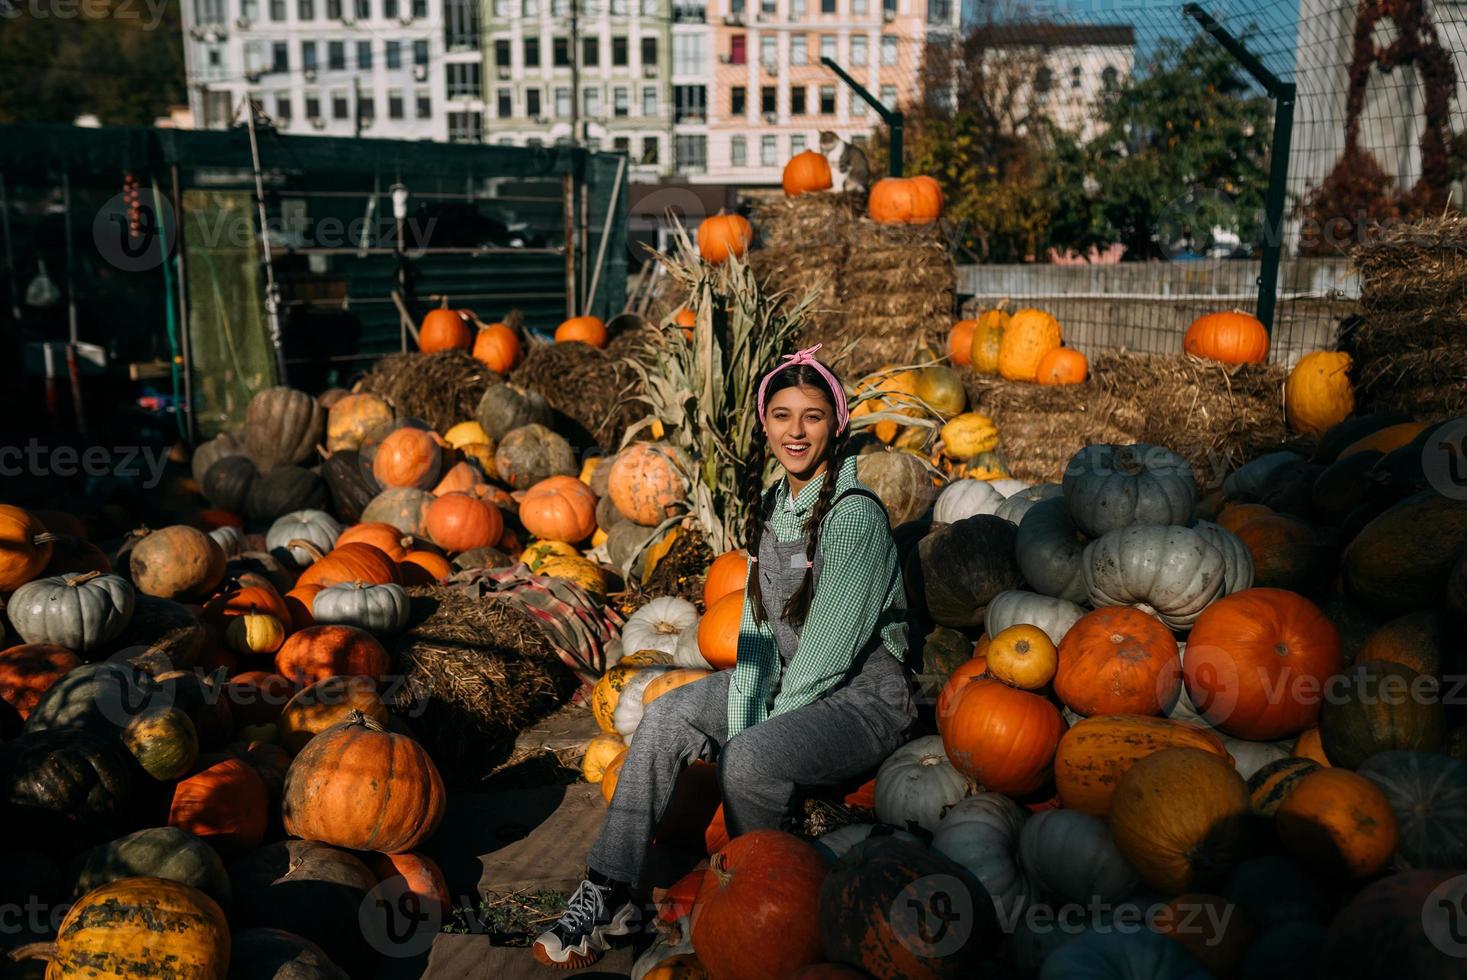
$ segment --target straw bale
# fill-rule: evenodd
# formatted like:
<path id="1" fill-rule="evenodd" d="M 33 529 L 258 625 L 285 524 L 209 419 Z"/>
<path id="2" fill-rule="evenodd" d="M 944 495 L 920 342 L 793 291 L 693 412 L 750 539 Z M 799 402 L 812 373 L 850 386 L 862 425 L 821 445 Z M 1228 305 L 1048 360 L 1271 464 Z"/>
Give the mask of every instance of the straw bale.
<path id="1" fill-rule="evenodd" d="M 382 398 L 401 416 L 423 420 L 440 432 L 461 421 L 473 418 L 478 404 L 488 386 L 503 379 L 482 363 L 460 350 L 447 350 L 431 354 L 408 352 L 389 355 L 379 360 L 361 382 L 362 390 Z"/>
<path id="2" fill-rule="evenodd" d="M 754 225 L 766 246 L 817 245 L 822 238 L 834 238 L 831 230 L 837 226 L 852 223 L 864 209 L 864 202 L 859 192 L 805 194 L 794 198 L 775 198 L 759 206 L 754 213 Z"/>
<path id="3" fill-rule="evenodd" d="M 630 331 L 619 335 L 606 351 L 580 343 L 556 343 L 530 342 L 523 360 L 510 377 L 511 382 L 541 394 L 560 416 L 555 427 L 575 445 L 585 446 L 588 441 L 605 448 L 615 445 L 626 426 L 638 415 L 623 397 L 636 378 L 626 360 L 627 351 L 638 341 L 641 331 Z M 574 425 L 563 425 L 565 419 Z"/>

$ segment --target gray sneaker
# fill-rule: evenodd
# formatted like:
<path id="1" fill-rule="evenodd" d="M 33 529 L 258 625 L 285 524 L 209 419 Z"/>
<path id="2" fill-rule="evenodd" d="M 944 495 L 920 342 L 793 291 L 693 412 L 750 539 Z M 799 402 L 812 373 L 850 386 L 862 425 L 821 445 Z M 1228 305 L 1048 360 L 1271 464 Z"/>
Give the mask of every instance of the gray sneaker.
<path id="1" fill-rule="evenodd" d="M 537 938 L 533 946 L 535 960 L 546 966 L 567 969 L 580 968 L 593 964 L 613 945 L 612 938 L 629 936 L 640 927 L 641 911 L 632 903 L 627 901 L 613 911 L 608 905 L 607 894 L 588 880 L 581 883 L 568 901 L 567 909 L 552 927 Z"/>

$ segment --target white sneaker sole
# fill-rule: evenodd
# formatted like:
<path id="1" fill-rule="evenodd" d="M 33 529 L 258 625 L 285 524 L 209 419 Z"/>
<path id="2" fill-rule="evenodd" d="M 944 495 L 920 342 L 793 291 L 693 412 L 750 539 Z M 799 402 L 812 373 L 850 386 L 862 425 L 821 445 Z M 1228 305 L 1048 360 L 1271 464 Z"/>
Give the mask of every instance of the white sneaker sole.
<path id="1" fill-rule="evenodd" d="M 537 939 L 533 947 L 533 954 L 536 960 L 544 965 L 556 968 L 581 968 L 597 961 L 612 945 L 610 939 L 630 935 L 640 923 L 640 918 L 635 907 L 629 903 L 620 908 L 609 924 L 595 927 L 581 943 L 567 947 L 560 946 L 557 937 L 548 932 Z"/>

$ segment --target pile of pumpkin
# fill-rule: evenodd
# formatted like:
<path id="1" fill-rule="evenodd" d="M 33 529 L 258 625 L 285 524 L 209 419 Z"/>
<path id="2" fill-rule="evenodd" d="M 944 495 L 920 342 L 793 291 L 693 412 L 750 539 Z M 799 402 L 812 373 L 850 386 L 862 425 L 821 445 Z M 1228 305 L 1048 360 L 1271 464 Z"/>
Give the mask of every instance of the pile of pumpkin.
<path id="1" fill-rule="evenodd" d="M 445 306 L 427 313 L 418 328 L 419 352 L 430 354 L 448 350 L 460 350 L 471 355 L 497 374 L 507 375 L 521 363 L 522 347 L 519 332 L 509 323 L 502 321 L 487 323 L 481 321 L 470 309 L 450 309 Z M 609 339 L 604 321 L 593 315 L 570 317 L 558 325 L 554 333 L 556 343 L 580 342 L 597 348 L 605 348 Z"/>
<path id="2" fill-rule="evenodd" d="M 971 367 L 978 375 L 1001 377 L 1006 380 L 1052 385 L 1078 384 L 1088 378 L 1088 360 L 1082 352 L 1064 345 L 1059 321 L 1050 313 L 1034 308 L 1023 308 L 1011 314 L 1000 307 L 984 311 L 976 318 L 958 321 L 950 330 L 947 341 L 948 354 L 954 365 Z"/>
<path id="3" fill-rule="evenodd" d="M 1278 454 L 1254 460 L 1201 500 L 1188 463 L 1162 446 L 1087 446 L 1068 465 L 1063 483 L 1025 488 L 962 478 L 941 491 L 931 517 L 895 528 L 910 604 L 917 614 L 937 733 L 917 738 L 891 756 L 866 783 L 833 789 L 833 800 L 874 809 L 876 823 L 850 825 L 816 841 L 762 831 L 757 845 L 726 841 L 713 766 L 687 769 L 657 837 L 707 852 L 711 859 L 664 899 L 665 937 L 639 965 L 639 975 L 663 977 L 848 976 L 965 976 L 989 967 L 1057 977 L 1284 976 L 1318 968 L 1338 976 L 1458 975 L 1457 961 L 1422 932 L 1423 901 L 1467 867 L 1467 715 L 1442 696 L 1461 677 L 1467 624 L 1467 504 L 1431 486 L 1431 440 L 1463 440 L 1464 420 L 1431 425 L 1378 415 L 1348 420 L 1323 434 L 1312 458 Z M 585 773 L 608 797 L 645 706 L 672 688 L 733 664 L 742 558 L 732 552 L 711 568 L 709 615 L 648 607 L 627 658 L 598 685 L 593 703 L 605 733 L 586 754 Z M 941 947 L 897 910 L 937 879 L 946 884 L 941 909 L 966 909 L 962 938 Z M 708 620 L 727 601 L 731 633 Z M 733 899 L 761 894 L 758 918 Z"/>

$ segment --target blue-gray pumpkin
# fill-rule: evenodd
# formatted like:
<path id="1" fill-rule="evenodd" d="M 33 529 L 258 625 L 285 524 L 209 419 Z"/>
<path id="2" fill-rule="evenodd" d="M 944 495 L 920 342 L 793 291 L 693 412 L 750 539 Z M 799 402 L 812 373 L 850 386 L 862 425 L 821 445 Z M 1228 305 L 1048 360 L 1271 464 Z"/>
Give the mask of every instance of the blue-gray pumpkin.
<path id="1" fill-rule="evenodd" d="M 120 576 L 92 571 L 82 574 L 54 576 L 26 583 L 14 592 L 7 604 L 6 613 L 15 629 L 27 643 L 54 643 L 80 654 L 101 646 L 118 636 L 127 626 L 132 616 L 136 598 L 134 587 Z"/>

